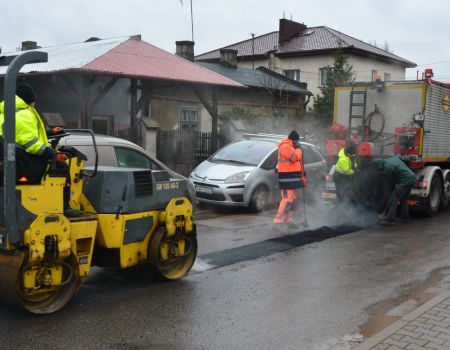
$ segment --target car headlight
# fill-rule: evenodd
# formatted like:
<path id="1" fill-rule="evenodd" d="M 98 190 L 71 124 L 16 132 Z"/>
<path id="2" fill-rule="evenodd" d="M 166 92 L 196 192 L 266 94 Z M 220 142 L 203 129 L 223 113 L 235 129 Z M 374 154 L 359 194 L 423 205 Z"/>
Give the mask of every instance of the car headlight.
<path id="1" fill-rule="evenodd" d="M 244 182 L 247 178 L 250 173 L 249 171 L 244 171 L 246 172 L 241 172 L 230 176 L 225 179 L 224 182 L 227 183 L 235 183 Z"/>
<path id="2" fill-rule="evenodd" d="M 189 176 L 189 178 L 193 178 L 195 174 L 194 171 L 192 171 Z"/>

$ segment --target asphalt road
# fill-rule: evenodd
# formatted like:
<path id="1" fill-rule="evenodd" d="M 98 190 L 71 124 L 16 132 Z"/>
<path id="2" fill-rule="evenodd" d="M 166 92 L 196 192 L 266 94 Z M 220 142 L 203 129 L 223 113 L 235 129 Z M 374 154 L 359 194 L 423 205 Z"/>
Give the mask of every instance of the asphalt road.
<path id="1" fill-rule="evenodd" d="M 96 269 L 83 286 L 77 296 L 59 313 L 42 317 L 33 317 L 8 305 L 0 305 L 0 349 L 349 349 L 353 341 L 389 321 L 389 310 L 409 299 L 418 304 L 449 286 L 450 258 L 449 222 L 450 210 L 434 218 L 417 217 L 411 224 L 394 227 L 373 227 L 357 231 L 357 225 L 339 222 L 343 215 L 322 214 L 323 220 L 313 211 L 308 218 L 310 230 L 297 229 L 281 232 L 272 230 L 270 215 L 254 217 L 247 214 L 231 213 L 214 214 L 200 213 L 198 223 L 200 246 L 200 259 L 193 272 L 181 281 L 170 283 L 162 283 L 149 276 L 144 269 L 125 271 Z M 337 229 L 330 229 L 319 224 L 332 216 Z M 365 219 L 357 224 L 365 223 L 370 226 L 370 220 Z"/>

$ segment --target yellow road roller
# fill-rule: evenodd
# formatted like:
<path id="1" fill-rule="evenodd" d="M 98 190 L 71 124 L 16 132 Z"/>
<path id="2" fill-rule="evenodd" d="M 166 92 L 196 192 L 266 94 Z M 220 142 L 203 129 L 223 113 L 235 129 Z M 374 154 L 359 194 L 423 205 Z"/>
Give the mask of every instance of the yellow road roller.
<path id="1" fill-rule="evenodd" d="M 58 147 L 53 141 L 58 154 L 64 155 L 64 166 L 58 166 L 54 161 L 40 184 L 20 183 L 16 178 L 15 151 L 15 90 L 19 69 L 26 63 L 47 61 L 47 53 L 30 51 L 17 56 L 9 65 L 5 78 L 4 94 L 5 112 L 3 140 L 3 183 L 0 192 L 2 196 L 0 218 L 0 290 L 8 298 L 12 298 L 30 312 L 36 314 L 48 314 L 61 309 L 79 289 L 83 278 L 88 275 L 92 266 L 116 266 L 123 269 L 146 263 L 168 280 L 176 280 L 186 275 L 193 265 L 197 254 L 197 243 L 192 204 L 187 197 L 187 180 L 168 178 L 164 181 L 155 181 L 151 169 L 105 167 L 97 165 L 98 155 L 94 167 L 85 168 L 86 157 L 70 145 Z M 70 207 L 80 214 L 74 217 L 64 216 L 63 192 L 66 185 L 70 185 Z M 95 149 L 95 135 L 90 131 Z"/>

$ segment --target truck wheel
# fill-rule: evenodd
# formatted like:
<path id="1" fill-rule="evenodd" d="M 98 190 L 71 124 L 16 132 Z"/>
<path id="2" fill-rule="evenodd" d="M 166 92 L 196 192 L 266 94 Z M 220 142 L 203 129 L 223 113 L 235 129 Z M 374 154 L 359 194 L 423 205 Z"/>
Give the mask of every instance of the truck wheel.
<path id="1" fill-rule="evenodd" d="M 269 193 L 267 189 L 263 186 L 261 185 L 256 188 L 252 194 L 250 201 L 249 209 L 253 212 L 258 213 L 262 211 L 267 207 L 269 199 Z"/>
<path id="2" fill-rule="evenodd" d="M 430 192 L 428 196 L 425 200 L 425 209 L 428 216 L 433 216 L 437 214 L 440 206 L 442 195 L 442 181 L 439 174 L 435 173 L 432 179 L 430 187 Z"/>
<path id="3" fill-rule="evenodd" d="M 442 189 L 441 208 L 442 209 L 443 209 L 447 208 L 450 202 L 450 173 L 446 175 Z"/>

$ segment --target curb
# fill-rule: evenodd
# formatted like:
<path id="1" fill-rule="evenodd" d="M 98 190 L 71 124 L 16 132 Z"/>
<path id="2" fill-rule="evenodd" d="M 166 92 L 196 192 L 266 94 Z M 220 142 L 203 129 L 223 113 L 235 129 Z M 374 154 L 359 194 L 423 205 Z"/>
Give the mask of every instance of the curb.
<path id="1" fill-rule="evenodd" d="M 446 292 L 435 297 L 430 300 L 424 304 L 420 306 L 400 319 L 378 333 L 367 339 L 366 341 L 351 350 L 369 350 L 405 326 L 410 322 L 414 320 L 433 307 L 446 299 L 450 298 L 450 292 Z"/>

